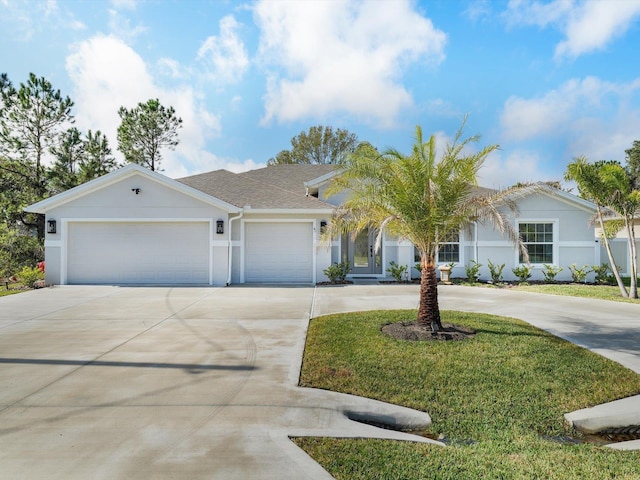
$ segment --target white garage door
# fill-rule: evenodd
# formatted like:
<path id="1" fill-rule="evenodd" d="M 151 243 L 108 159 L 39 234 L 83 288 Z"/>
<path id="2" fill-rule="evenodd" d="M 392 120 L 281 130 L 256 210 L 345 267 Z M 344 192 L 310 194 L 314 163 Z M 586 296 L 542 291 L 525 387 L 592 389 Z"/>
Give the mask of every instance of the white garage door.
<path id="1" fill-rule="evenodd" d="M 117 223 L 82 223 L 68 223 L 67 283 L 72 284 L 209 284 L 209 224 L 205 222 Z"/>
<path id="2" fill-rule="evenodd" d="M 313 227 L 311 222 L 301 223 L 245 223 L 245 282 L 275 283 L 311 283 L 313 279 Z"/>

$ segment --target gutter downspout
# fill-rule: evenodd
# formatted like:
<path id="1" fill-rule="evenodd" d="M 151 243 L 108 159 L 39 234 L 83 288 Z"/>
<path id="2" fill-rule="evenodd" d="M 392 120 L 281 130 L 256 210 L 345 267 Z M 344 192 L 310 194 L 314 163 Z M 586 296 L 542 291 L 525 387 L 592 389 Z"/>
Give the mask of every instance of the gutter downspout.
<path id="1" fill-rule="evenodd" d="M 232 227 L 234 221 L 242 218 L 244 211 L 245 210 L 241 210 L 239 215 L 231 218 L 229 218 L 229 227 L 228 250 L 228 275 L 227 279 L 226 286 L 229 286 L 231 282 L 232 270 L 232 234 L 233 230 Z"/>
<path id="2" fill-rule="evenodd" d="M 478 224 L 476 220 L 474 223 L 474 249 L 475 261 L 479 263 L 479 259 L 478 257 L 479 253 L 478 236 Z"/>

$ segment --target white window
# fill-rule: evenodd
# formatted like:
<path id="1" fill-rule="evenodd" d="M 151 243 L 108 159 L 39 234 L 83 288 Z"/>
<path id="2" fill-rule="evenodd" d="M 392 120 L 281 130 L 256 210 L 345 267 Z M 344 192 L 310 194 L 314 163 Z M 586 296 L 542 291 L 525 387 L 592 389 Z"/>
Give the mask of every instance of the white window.
<path id="1" fill-rule="evenodd" d="M 519 233 L 528 252 L 529 256 L 529 262 L 533 264 L 554 264 L 554 226 L 552 222 L 523 222 L 519 224 Z M 523 255 L 520 251 L 519 258 L 519 262 L 524 263 Z"/>

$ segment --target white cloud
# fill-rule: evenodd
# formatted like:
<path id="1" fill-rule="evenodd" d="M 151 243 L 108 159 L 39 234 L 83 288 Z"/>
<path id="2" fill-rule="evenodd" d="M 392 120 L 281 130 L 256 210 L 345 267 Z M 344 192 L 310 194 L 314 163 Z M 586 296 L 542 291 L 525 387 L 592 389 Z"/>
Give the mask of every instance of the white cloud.
<path id="1" fill-rule="evenodd" d="M 208 76 L 213 80 L 220 83 L 233 83 L 238 81 L 246 71 L 249 65 L 249 59 L 243 42 L 238 36 L 237 31 L 239 26 L 234 17 L 229 15 L 222 18 L 219 23 L 220 31 L 220 36 L 209 36 L 203 43 L 198 51 L 198 59 L 204 61 L 209 69 Z"/>
<path id="2" fill-rule="evenodd" d="M 503 129 L 503 136 L 508 140 L 520 141 L 542 136 L 557 136 L 564 135 L 576 129 L 575 120 L 592 116 L 598 112 L 605 113 L 610 110 L 610 101 L 616 106 L 622 106 L 628 96 L 640 89 L 640 79 L 626 84 L 619 84 L 603 81 L 595 77 L 588 77 L 582 80 L 573 79 L 566 82 L 557 89 L 548 92 L 544 95 L 536 98 L 529 99 L 513 96 L 507 99 L 501 118 L 501 125 Z"/>
<path id="3" fill-rule="evenodd" d="M 67 8 L 61 9 L 55 0 L 48 0 L 44 2 L 35 3 L 24 0 L 1 0 L 0 5 L 3 9 L 0 13 L 0 24 L 4 29 L 3 34 L 22 41 L 31 41 L 35 35 L 48 29 L 57 30 L 81 30 L 86 29 L 86 25 L 75 17 L 73 13 Z"/>
<path id="4" fill-rule="evenodd" d="M 120 106 L 131 108 L 151 98 L 158 98 L 163 105 L 174 107 L 177 115 L 183 119 L 183 127 L 179 132 L 180 143 L 175 151 L 164 150 L 161 166 L 169 176 L 183 176 L 188 174 L 222 167 L 216 163 L 216 157 L 204 150 L 208 139 L 220 134 L 221 129 L 220 118 L 205 109 L 198 93 L 187 85 L 171 89 L 159 87 L 154 81 L 144 61 L 137 52 L 120 39 L 110 36 L 95 36 L 74 46 L 74 52 L 67 57 L 66 69 L 74 85 L 73 97 L 76 103 L 76 123 L 81 130 L 100 130 L 107 135 L 114 153 L 121 158 L 117 148 L 116 132 L 121 120 L 117 113 Z M 232 161 L 224 160 L 225 166 Z"/>
<path id="5" fill-rule="evenodd" d="M 527 25 L 534 25 L 543 28 L 551 24 L 562 24 L 568 15 L 575 7 L 576 0 L 556 0 L 545 3 L 535 0 L 510 0 L 506 10 L 503 15 L 510 26 Z"/>
<path id="6" fill-rule="evenodd" d="M 473 21 L 477 21 L 482 20 L 490 16 L 492 12 L 491 4 L 489 0 L 476 0 L 471 2 L 467 8 L 463 14 Z"/>
<path id="7" fill-rule="evenodd" d="M 123 16 L 116 10 L 109 10 L 109 29 L 112 34 L 124 40 L 129 41 L 144 33 L 148 30 L 145 26 L 140 24 L 132 27 L 129 18 Z"/>
<path id="8" fill-rule="evenodd" d="M 486 187 L 499 189 L 508 187 L 520 182 L 529 182 L 551 180 L 555 180 L 555 178 L 540 177 L 540 173 L 546 170 L 540 167 L 542 162 L 539 153 L 525 150 L 515 150 L 506 155 L 501 151 L 495 151 L 490 154 L 481 168 L 478 175 L 480 185 Z"/>
<path id="9" fill-rule="evenodd" d="M 561 150 L 545 152 L 552 157 L 544 159 L 547 164 L 555 158 L 565 164 L 573 157 L 584 155 L 593 160 L 612 159 L 624 161 L 624 150 L 630 147 L 640 131 L 640 110 L 630 108 L 640 93 L 640 78 L 628 83 L 619 83 L 606 82 L 593 77 L 588 77 L 582 80 L 572 80 L 565 83 L 558 88 L 538 97 L 529 99 L 512 97 L 507 100 L 501 119 L 503 131 L 503 145 L 518 148 L 519 142 L 526 142 L 531 146 L 537 143 L 555 145 Z M 566 166 L 557 164 L 559 176 Z M 499 174 L 500 167 L 493 170 Z M 508 166 L 503 167 L 508 171 Z"/>
<path id="10" fill-rule="evenodd" d="M 555 58 L 569 57 L 574 58 L 586 53 L 603 49 L 616 38 L 624 35 L 630 26 L 640 15 L 640 0 L 621 0 L 617 1 L 593 0 L 556 0 L 546 3 L 535 0 L 510 0 L 507 9 L 503 15 L 509 25 L 533 25 L 543 28 L 551 25 L 557 27 L 567 38 L 556 45 Z"/>
<path id="11" fill-rule="evenodd" d="M 298 2 L 284 2 L 261 0 L 254 7 L 254 18 L 261 31 L 259 51 L 261 64 L 268 72 L 268 80 L 263 124 L 275 120 L 287 122 L 310 117 L 323 117 L 336 112 L 350 114 L 376 126 L 391 127 L 401 110 L 412 105 L 412 97 L 400 81 L 405 66 L 417 62 L 431 62 L 436 65 L 444 59 L 445 34 L 435 28 L 430 20 L 414 10 L 408 1 L 396 1 L 390 9 L 388 3 L 372 1 Z"/>
<path id="12" fill-rule="evenodd" d="M 556 46 L 556 57 L 576 57 L 584 53 L 602 49 L 608 45 L 615 38 L 624 35 L 630 26 L 640 15 L 640 0 L 628 0 L 615 2 L 596 0 L 586 2 L 570 13 L 566 29 L 567 39 Z"/>
<path id="13" fill-rule="evenodd" d="M 136 0 L 111 0 L 111 5 L 115 8 L 132 10 L 136 10 L 137 4 Z"/>
<path id="14" fill-rule="evenodd" d="M 159 70 L 162 74 L 167 75 L 175 79 L 183 79 L 188 78 L 190 73 L 190 69 L 181 65 L 180 63 L 173 59 L 169 58 L 162 58 L 157 61 L 157 66 Z"/>

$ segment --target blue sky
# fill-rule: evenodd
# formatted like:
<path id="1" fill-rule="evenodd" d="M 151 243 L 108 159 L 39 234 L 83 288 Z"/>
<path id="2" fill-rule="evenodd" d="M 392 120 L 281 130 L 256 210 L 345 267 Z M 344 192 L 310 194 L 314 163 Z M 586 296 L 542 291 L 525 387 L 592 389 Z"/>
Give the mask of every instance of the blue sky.
<path id="1" fill-rule="evenodd" d="M 314 124 L 346 129 L 382 149 L 392 147 L 409 153 L 416 125 L 443 142 L 454 135 L 464 115 L 469 113 L 466 134 L 482 134 L 481 144 L 499 144 L 501 148 L 489 157 L 480 174 L 484 186 L 507 186 L 517 181 L 560 180 L 568 161 L 582 154 L 591 159 L 624 159 L 624 152 L 640 135 L 640 0 L 466 1 L 442 0 L 406 1 L 226 1 L 140 0 L 42 1 L 0 0 L 0 69 L 18 86 L 32 72 L 45 77 L 75 102 L 76 127 L 106 132 L 117 158 L 116 130 L 119 123 L 118 108 L 155 98 L 174 107 L 184 123 L 176 152 L 165 151 L 162 167 L 168 176 L 177 177 L 222 168 L 237 171 L 261 167 L 281 150 L 289 148 L 291 138 Z"/>

